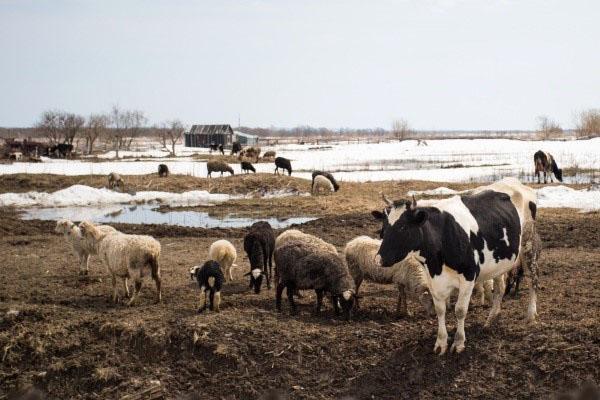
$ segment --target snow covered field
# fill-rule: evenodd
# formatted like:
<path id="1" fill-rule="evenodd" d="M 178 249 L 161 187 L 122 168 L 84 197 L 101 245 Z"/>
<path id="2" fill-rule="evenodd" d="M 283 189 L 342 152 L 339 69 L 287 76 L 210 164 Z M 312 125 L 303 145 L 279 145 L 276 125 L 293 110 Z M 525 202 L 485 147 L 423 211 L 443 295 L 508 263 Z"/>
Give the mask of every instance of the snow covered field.
<path id="1" fill-rule="evenodd" d="M 373 143 L 330 144 L 322 146 L 296 145 L 286 145 L 267 148 L 276 151 L 278 155 L 291 159 L 295 176 L 309 179 L 311 170 L 320 169 L 335 172 L 337 178 L 341 181 L 422 180 L 445 182 L 493 181 L 506 176 L 520 176 L 524 180 L 530 179 L 533 171 L 533 154 L 540 149 L 550 152 L 555 158 L 560 168 L 600 169 L 600 138 L 590 140 L 573 141 L 527 141 L 507 139 L 461 139 L 429 140 L 427 146 L 418 146 L 416 141 Z M 123 174 L 137 175 L 155 173 L 159 159 L 151 160 L 147 159 L 139 161 L 118 161 L 94 162 L 47 159 L 42 163 L 17 163 L 0 165 L 0 174 L 29 173 L 44 173 L 68 175 L 107 174 L 114 171 Z M 167 164 L 172 173 L 203 177 L 207 176 L 206 163 L 194 161 L 188 156 L 193 153 L 207 153 L 206 149 L 193 149 L 178 147 L 178 154 L 185 156 L 177 158 L 161 157 L 160 162 Z M 152 149 L 147 151 L 120 153 L 129 156 L 144 157 L 169 156 L 165 151 Z M 272 173 L 274 168 L 271 163 L 254 165 L 258 172 Z M 239 164 L 231 164 L 236 174 L 241 172 Z M 589 182 L 589 177 L 581 176 L 579 182 Z"/>

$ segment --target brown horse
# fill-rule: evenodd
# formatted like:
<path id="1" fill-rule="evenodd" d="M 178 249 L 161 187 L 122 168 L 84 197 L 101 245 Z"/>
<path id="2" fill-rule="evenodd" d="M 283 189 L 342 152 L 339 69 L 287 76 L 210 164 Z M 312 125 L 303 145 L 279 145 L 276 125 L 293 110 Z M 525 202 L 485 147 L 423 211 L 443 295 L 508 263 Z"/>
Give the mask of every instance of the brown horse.
<path id="1" fill-rule="evenodd" d="M 549 176 L 552 183 L 552 173 L 558 181 L 562 182 L 562 170 L 558 168 L 558 167 L 552 155 L 543 151 L 539 150 L 534 155 L 535 174 L 537 177 L 539 184 L 540 182 L 540 172 L 544 172 L 544 183 L 547 183 L 547 173 Z"/>

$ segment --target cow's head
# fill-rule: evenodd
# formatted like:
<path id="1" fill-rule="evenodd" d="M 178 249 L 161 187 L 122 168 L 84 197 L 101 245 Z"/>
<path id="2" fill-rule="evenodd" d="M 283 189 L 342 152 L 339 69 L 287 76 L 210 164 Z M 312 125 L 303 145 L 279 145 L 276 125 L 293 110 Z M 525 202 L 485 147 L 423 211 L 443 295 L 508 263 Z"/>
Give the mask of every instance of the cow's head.
<path id="1" fill-rule="evenodd" d="M 417 207 L 416 201 L 413 196 L 413 202 L 406 202 L 404 206 L 394 205 L 391 209 L 387 216 L 382 233 L 382 242 L 378 254 L 379 263 L 384 267 L 388 267 L 405 259 L 412 251 L 419 251 L 423 240 L 423 227 L 429 217 L 427 211 Z"/>

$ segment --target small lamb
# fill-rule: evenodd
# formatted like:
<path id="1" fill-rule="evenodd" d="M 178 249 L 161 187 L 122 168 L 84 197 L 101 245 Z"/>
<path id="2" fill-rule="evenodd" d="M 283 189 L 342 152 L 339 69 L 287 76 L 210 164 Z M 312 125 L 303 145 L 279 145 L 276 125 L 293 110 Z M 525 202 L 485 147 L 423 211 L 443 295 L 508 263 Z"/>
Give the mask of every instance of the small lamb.
<path id="1" fill-rule="evenodd" d="M 207 307 L 207 297 L 208 295 L 210 305 L 209 306 L 210 310 L 213 310 L 219 313 L 220 309 L 221 297 L 220 292 L 222 288 L 224 280 L 224 276 L 219 263 L 213 260 L 210 260 L 205 262 L 202 266 L 195 266 L 190 269 L 190 274 L 192 279 L 195 277 L 200 288 L 201 293 L 199 306 L 197 312 L 202 313 Z"/>

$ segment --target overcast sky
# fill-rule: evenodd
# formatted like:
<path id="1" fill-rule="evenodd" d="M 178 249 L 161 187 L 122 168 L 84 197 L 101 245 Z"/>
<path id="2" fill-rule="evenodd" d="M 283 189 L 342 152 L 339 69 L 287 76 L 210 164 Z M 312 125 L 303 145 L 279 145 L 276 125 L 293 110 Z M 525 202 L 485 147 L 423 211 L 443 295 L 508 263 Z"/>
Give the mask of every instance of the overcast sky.
<path id="1" fill-rule="evenodd" d="M 548 114 L 566 127 L 572 126 L 574 113 L 587 108 L 600 108 L 600 1 L 511 1 L 405 0 L 374 1 L 220 0 L 214 1 L 152 0 L 120 1 L 47 0 L 0 0 L 0 126 L 30 126 L 44 109 L 62 109 L 86 115 L 109 110 L 113 104 L 145 111 L 151 123 L 177 118 L 187 123 L 237 123 L 239 113 L 243 126 L 267 126 L 390 127 L 392 119 L 405 118 L 416 129 L 533 129 L 537 115 Z"/>

